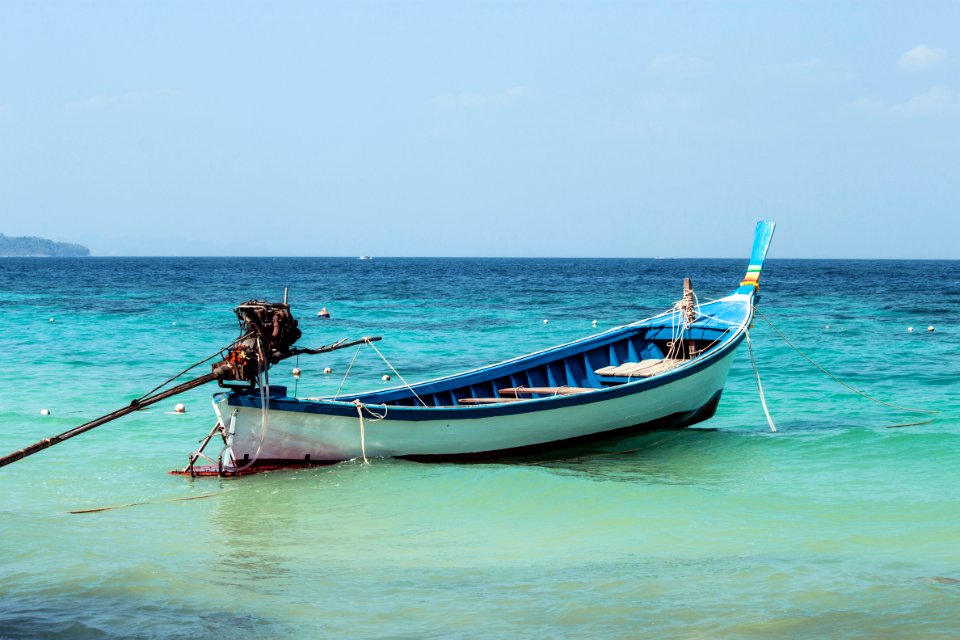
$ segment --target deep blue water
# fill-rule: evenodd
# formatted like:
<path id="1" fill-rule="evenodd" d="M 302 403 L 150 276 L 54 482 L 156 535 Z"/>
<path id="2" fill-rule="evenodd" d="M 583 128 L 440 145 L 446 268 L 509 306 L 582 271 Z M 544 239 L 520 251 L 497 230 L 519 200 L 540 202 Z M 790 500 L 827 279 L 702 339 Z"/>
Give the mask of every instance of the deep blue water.
<path id="1" fill-rule="evenodd" d="M 694 428 L 639 436 L 576 458 L 539 464 L 434 465 L 383 460 L 225 480 L 170 477 L 215 421 L 208 402 L 215 387 L 196 390 L 0 469 L 0 638 L 207 638 L 240 633 L 257 637 L 843 637 L 955 637 L 960 626 L 960 416 L 957 305 L 960 300 L 960 261 L 767 261 L 760 310 L 809 356 L 851 385 L 896 405 L 939 410 L 939 414 L 913 414 L 877 404 L 838 386 L 785 345 L 760 316 L 751 335 L 777 434 L 767 428 L 746 351 L 736 361 L 716 417 Z M 723 296 L 740 283 L 747 260 L 491 259 L 358 259 L 89 258 L 0 260 L 0 349 L 8 365 L 0 370 L 0 455 L 119 407 L 237 337 L 233 306 L 250 298 L 279 299 L 287 286 L 308 346 L 379 334 L 382 353 L 410 382 L 473 367 L 593 333 L 660 312 L 679 298 L 683 276 L 690 276 L 701 299 Z M 335 392 L 354 350 L 300 360 L 299 396 Z M 380 387 L 386 364 L 364 348 L 343 388 L 357 390 Z M 285 363 L 271 373 L 272 382 L 296 386 Z M 68 511 L 133 503 L 138 505 L 85 515 Z M 188 405 L 185 416 L 170 413 L 176 401 Z M 331 310 L 332 320 L 315 319 L 321 306 Z"/>

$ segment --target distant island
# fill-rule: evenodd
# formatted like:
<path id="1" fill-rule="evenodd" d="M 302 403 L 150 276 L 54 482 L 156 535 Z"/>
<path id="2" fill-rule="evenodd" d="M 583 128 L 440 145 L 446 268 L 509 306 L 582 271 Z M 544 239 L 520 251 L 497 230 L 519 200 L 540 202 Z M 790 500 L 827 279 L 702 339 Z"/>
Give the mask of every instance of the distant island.
<path id="1" fill-rule="evenodd" d="M 57 242 L 37 237 L 8 237 L 0 232 L 0 257 L 78 257 L 89 256 L 90 250 L 86 247 L 78 244 Z"/>

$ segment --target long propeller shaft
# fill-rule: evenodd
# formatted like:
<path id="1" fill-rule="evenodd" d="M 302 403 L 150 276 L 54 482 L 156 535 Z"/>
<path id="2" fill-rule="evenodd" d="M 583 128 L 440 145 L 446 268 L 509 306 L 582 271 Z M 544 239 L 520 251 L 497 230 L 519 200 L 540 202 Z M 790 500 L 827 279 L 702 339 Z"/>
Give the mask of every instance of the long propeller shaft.
<path id="1" fill-rule="evenodd" d="M 134 401 L 129 405 L 57 435 L 47 438 L 0 458 L 0 468 L 90 430 L 177 394 L 187 391 L 217 379 L 217 373 L 210 373 L 154 395 Z"/>
<path id="2" fill-rule="evenodd" d="M 212 372 L 153 395 L 148 395 L 133 401 L 129 405 L 59 434 L 39 441 L 0 458 L 0 468 L 57 444 L 175 395 L 185 392 L 213 381 L 232 379 L 230 374 L 236 372 L 229 359 L 215 365 Z M 369 343 L 382 340 L 378 337 L 365 337 L 358 340 L 348 342 L 344 340 L 315 349 L 293 348 L 277 358 L 277 361 L 298 355 L 308 355 L 328 352 L 364 343 Z"/>

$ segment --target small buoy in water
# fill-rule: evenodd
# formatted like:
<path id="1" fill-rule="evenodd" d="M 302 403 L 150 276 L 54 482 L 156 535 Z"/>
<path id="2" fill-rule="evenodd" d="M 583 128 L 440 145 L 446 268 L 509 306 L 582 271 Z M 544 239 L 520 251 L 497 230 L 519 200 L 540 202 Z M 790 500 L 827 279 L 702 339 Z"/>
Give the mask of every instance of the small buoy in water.
<path id="1" fill-rule="evenodd" d="M 831 329 L 830 328 L 830 325 L 825 325 L 824 329 L 827 330 Z"/>
<path id="2" fill-rule="evenodd" d="M 49 320 L 50 323 L 54 323 L 55 322 L 55 318 L 51 317 Z"/>
<path id="3" fill-rule="evenodd" d="M 934 332 L 935 330 L 934 326 L 933 325 L 929 325 L 927 329 L 928 332 Z"/>
<path id="4" fill-rule="evenodd" d="M 172 323 L 172 326 L 176 326 L 177 324 L 176 320 L 175 322 L 174 320 Z"/>
<path id="5" fill-rule="evenodd" d="M 390 381 L 390 376 L 385 374 L 385 375 L 382 376 L 382 381 Z"/>
<path id="6" fill-rule="evenodd" d="M 183 403 L 179 403 L 175 405 L 174 412 L 177 413 L 181 413 L 179 414 L 185 413 L 185 406 Z"/>
<path id="7" fill-rule="evenodd" d="M 320 318 L 330 318 L 330 315 L 326 308 L 324 307 L 317 313 L 317 317 Z"/>
<path id="8" fill-rule="evenodd" d="M 323 372 L 326 374 L 328 374 L 332 373 L 332 368 L 330 367 L 326 367 Z"/>
<path id="9" fill-rule="evenodd" d="M 913 332 L 913 327 L 908 327 L 907 330 L 907 332 Z"/>
<path id="10" fill-rule="evenodd" d="M 45 416 L 50 415 L 50 413 L 51 413 L 49 409 L 44 408 L 40 410 L 40 415 L 44 415 Z"/>
<path id="11" fill-rule="evenodd" d="M 298 380 L 301 376 L 301 370 L 298 366 L 292 369 L 292 374 L 294 378 L 298 378 Z"/>
<path id="12" fill-rule="evenodd" d="M 597 320 L 593 320 L 592 322 L 592 326 L 595 327 L 597 326 Z"/>
<path id="13" fill-rule="evenodd" d="M 549 320 L 548 319 L 544 319 L 543 322 L 544 326 L 545 325 L 549 323 Z"/>

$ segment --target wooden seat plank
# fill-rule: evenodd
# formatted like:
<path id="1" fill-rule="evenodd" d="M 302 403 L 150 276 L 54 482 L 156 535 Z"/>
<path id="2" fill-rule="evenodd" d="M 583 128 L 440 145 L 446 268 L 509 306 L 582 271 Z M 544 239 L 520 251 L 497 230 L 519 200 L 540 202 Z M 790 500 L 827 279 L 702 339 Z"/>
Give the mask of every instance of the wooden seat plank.
<path id="1" fill-rule="evenodd" d="M 557 387 L 519 387 L 499 389 L 499 393 L 503 396 L 511 396 L 530 395 L 534 394 L 547 396 L 562 395 L 569 395 L 588 392 L 596 390 L 595 388 L 574 387 L 566 386 L 561 386 Z"/>
<path id="2" fill-rule="evenodd" d="M 628 362 L 620 365 L 604 367 L 595 371 L 598 376 L 631 377 L 650 377 L 665 372 L 678 366 L 686 361 L 679 359 L 668 359 L 646 359 L 639 362 Z"/>

